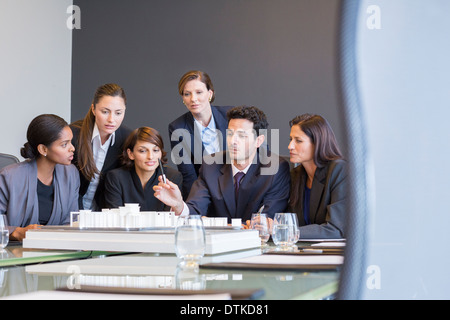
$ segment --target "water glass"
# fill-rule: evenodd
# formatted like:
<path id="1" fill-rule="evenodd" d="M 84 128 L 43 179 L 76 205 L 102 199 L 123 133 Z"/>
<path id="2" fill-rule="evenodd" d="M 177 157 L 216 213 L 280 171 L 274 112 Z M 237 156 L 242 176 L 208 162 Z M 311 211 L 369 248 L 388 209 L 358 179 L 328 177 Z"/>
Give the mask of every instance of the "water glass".
<path id="1" fill-rule="evenodd" d="M 204 274 L 200 274 L 198 265 L 197 267 L 187 268 L 183 266 L 178 265 L 176 270 L 175 277 L 175 285 L 176 289 L 185 290 L 202 290 L 206 289 L 206 278 Z"/>
<path id="2" fill-rule="evenodd" d="M 9 241 L 9 232 L 7 220 L 6 215 L 0 215 L 0 241 L 1 249 L 3 249 L 8 245 Z"/>
<path id="3" fill-rule="evenodd" d="M 292 245 L 295 246 L 295 245 L 298 241 L 300 238 L 300 229 L 297 214 L 295 213 L 291 213 L 293 221 L 293 232 L 294 232 L 292 241 Z"/>
<path id="4" fill-rule="evenodd" d="M 175 249 L 177 257 L 182 260 L 181 265 L 189 267 L 196 267 L 203 256 L 204 256 L 206 244 L 205 235 L 205 231 L 201 217 L 198 215 L 188 215 L 190 216 L 178 218 L 175 233 Z"/>
<path id="5" fill-rule="evenodd" d="M 272 237 L 274 244 L 282 250 L 288 250 L 290 246 L 292 246 L 294 238 L 294 221 L 291 213 L 276 213 L 273 222 Z"/>
<path id="6" fill-rule="evenodd" d="M 269 225 L 268 221 L 267 216 L 266 214 L 254 213 L 251 217 L 250 228 L 259 231 L 259 236 L 261 240 L 261 246 L 265 246 L 270 237 Z"/>

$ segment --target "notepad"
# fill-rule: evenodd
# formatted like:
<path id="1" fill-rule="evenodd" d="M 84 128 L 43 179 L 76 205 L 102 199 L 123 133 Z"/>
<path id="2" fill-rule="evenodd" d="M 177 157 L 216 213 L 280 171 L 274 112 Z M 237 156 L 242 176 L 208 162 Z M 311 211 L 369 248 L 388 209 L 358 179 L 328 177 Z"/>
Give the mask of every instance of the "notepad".
<path id="1" fill-rule="evenodd" d="M 275 270 L 279 269 L 286 270 L 284 269 L 295 270 L 332 270 L 337 268 L 343 264 L 344 258 L 342 255 L 280 255 L 264 254 L 256 256 L 234 260 L 227 262 L 206 264 L 199 267 L 204 268 L 221 268 L 254 269 L 252 270 L 258 269 Z"/>
<path id="2" fill-rule="evenodd" d="M 148 294 L 130 294 L 100 293 L 69 291 L 58 291 L 42 290 L 40 291 L 32 292 L 8 296 L 9 297 L 0 298 L 0 300 L 187 300 L 231 300 L 231 295 L 226 293 L 212 294 L 193 294 L 189 295 L 181 294 L 168 295 Z"/>
<path id="3" fill-rule="evenodd" d="M 276 255 L 259 255 L 257 256 L 249 257 L 236 260 L 232 261 L 234 263 L 257 264 L 261 264 L 265 265 L 269 264 L 274 265 L 338 265 L 343 263 L 343 256 L 339 255 L 322 255 L 318 256 L 312 255 L 298 256 L 284 255 L 286 256 Z"/>
<path id="4" fill-rule="evenodd" d="M 321 243 L 317 243 L 311 244 L 311 246 L 315 246 L 332 247 L 345 247 L 346 245 L 346 243 L 344 242 L 319 242 Z"/>

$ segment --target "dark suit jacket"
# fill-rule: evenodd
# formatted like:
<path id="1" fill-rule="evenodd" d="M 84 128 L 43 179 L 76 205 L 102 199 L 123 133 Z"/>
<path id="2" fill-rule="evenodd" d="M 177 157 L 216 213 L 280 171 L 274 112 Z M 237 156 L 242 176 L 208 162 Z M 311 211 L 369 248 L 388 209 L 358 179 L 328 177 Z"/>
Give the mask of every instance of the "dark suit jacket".
<path id="1" fill-rule="evenodd" d="M 200 172 L 199 177 L 194 183 L 186 203 L 190 211 L 190 214 L 195 214 L 206 215 L 212 217 L 227 217 L 229 221 L 233 218 L 242 218 L 243 222 L 251 219 L 251 214 L 257 212 L 263 204 L 265 206 L 263 212 L 268 214 L 272 219 L 276 212 L 284 212 L 288 204 L 290 186 L 289 163 L 277 155 L 271 155 L 277 157 L 279 166 L 275 174 L 267 175 L 264 169 L 269 168 L 271 164 L 261 164 L 258 154 L 257 162 L 251 165 L 246 175 L 243 179 L 240 186 L 237 207 L 235 202 L 234 185 L 231 165 L 225 162 L 225 156 L 226 152 L 222 152 L 218 159 L 222 158 L 224 160 L 223 164 L 211 164 L 203 163 Z"/>
<path id="2" fill-rule="evenodd" d="M 310 207 L 309 216 L 311 224 L 305 226 L 305 221 L 303 215 L 303 202 L 306 177 L 307 175 L 305 169 L 300 165 L 291 171 L 291 182 L 300 179 L 299 190 L 294 190 L 291 187 L 291 194 L 299 193 L 301 201 L 297 206 L 293 207 L 289 206 L 289 211 L 297 213 L 300 226 L 300 238 L 345 238 L 346 212 L 346 196 L 348 191 L 347 182 L 347 173 L 346 162 L 343 160 L 335 160 L 329 162 L 325 167 L 317 168 L 315 174 L 313 181 L 310 198 Z"/>
<path id="3" fill-rule="evenodd" d="M 106 172 L 121 166 L 120 157 L 122 155 L 123 145 L 131 132 L 131 130 L 121 125 L 115 132 L 115 141 L 114 145 L 110 146 L 107 153 L 103 167 L 100 173 L 100 180 L 94 197 L 97 204 L 100 208 L 105 208 L 104 193 L 104 185 Z M 70 125 L 73 135 L 72 143 L 75 148 L 74 160 L 72 162 L 79 170 L 78 162 L 77 160 L 80 130 L 82 120 L 78 120 Z M 79 205 L 81 210 L 83 207 L 82 198 L 86 193 L 90 183 L 83 175 L 80 170 L 80 176 Z"/>
<path id="4" fill-rule="evenodd" d="M 202 163 L 202 156 L 204 147 L 201 141 L 200 133 L 194 135 L 195 127 L 194 118 L 190 112 L 187 112 L 169 124 L 168 128 L 171 141 L 171 147 L 173 151 L 176 146 L 178 146 L 177 150 L 175 150 L 175 154 L 186 160 L 179 164 L 177 164 L 178 170 L 183 176 L 183 185 L 182 190 L 183 198 L 186 199 L 191 189 L 192 185 L 198 176 L 200 167 Z M 211 107 L 217 130 L 218 129 L 222 134 L 223 139 L 222 144 L 222 150 L 226 150 L 226 130 L 228 126 L 228 122 L 226 114 L 228 110 L 232 108 L 231 106 L 224 107 L 216 106 Z M 172 134 L 177 129 L 184 129 L 187 135 L 178 137 L 172 142 Z M 203 146 L 200 148 L 194 149 L 194 145 Z M 185 150 L 188 154 L 184 154 Z"/>
<path id="5" fill-rule="evenodd" d="M 140 203 L 140 211 L 168 211 L 171 209 L 156 198 L 154 196 L 153 186 L 158 185 L 158 177 L 162 174 L 159 166 L 154 174 L 143 188 L 140 180 L 135 170 L 135 166 L 130 169 L 122 167 L 107 172 L 105 183 L 105 200 L 106 208 L 117 208 L 120 206 L 124 206 L 125 203 Z M 164 166 L 164 172 L 167 178 L 181 188 L 182 182 L 182 175 L 176 170 L 170 167 Z"/>

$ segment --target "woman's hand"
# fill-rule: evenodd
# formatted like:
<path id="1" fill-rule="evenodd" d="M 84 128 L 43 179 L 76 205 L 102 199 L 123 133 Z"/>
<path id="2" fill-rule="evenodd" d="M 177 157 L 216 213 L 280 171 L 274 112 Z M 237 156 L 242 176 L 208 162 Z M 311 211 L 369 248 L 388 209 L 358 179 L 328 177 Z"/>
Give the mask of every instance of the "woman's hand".
<path id="1" fill-rule="evenodd" d="M 29 226 L 23 228 L 21 227 L 17 227 L 10 235 L 10 240 L 23 241 L 24 238 L 25 240 L 26 232 L 27 231 L 31 229 L 38 229 L 42 226 L 41 225 L 35 224 L 31 225 L 27 225 Z"/>

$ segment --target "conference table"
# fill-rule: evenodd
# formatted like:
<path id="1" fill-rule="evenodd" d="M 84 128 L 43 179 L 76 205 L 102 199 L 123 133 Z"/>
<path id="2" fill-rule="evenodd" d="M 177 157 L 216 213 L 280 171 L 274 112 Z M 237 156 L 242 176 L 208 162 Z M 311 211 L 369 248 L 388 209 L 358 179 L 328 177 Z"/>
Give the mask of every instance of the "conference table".
<path id="1" fill-rule="evenodd" d="M 117 297 L 151 297 L 169 299 L 174 297 L 208 299 L 220 298 L 267 300 L 313 299 L 329 299 L 334 297 L 338 287 L 339 267 L 322 269 L 306 268 L 275 268 L 268 266 L 261 268 L 247 268 L 236 265 L 223 264 L 219 262 L 250 257 L 256 257 L 279 253 L 271 242 L 263 251 L 259 248 L 224 254 L 204 257 L 199 268 L 189 269 L 180 266 L 179 261 L 175 254 L 126 252 L 87 251 L 24 249 L 21 243 L 10 243 L 4 250 L 0 251 L 0 299 L 26 299 L 35 297 L 41 299 L 64 298 L 68 292 L 67 299 L 73 299 L 75 294 L 83 299 L 83 294 L 98 294 L 98 299 L 107 299 Z M 298 249 L 310 246 L 311 242 L 299 242 L 294 250 L 286 255 L 298 253 Z"/>

